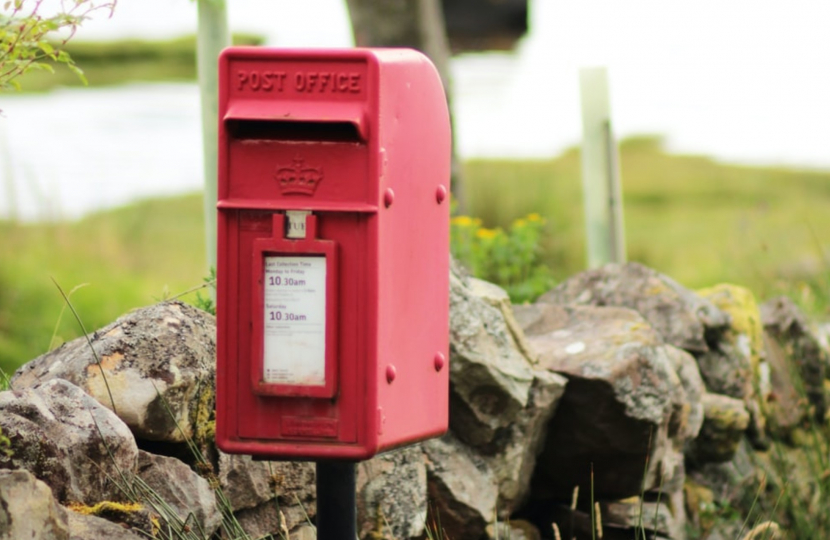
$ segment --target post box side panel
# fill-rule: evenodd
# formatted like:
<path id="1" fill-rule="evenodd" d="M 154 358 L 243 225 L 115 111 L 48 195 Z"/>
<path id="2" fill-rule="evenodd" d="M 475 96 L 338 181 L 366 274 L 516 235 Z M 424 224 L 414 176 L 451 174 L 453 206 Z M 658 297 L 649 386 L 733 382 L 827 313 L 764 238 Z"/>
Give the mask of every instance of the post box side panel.
<path id="1" fill-rule="evenodd" d="M 229 56 L 225 54 L 221 54 L 219 60 L 218 110 L 218 123 L 217 127 L 218 137 L 218 166 L 217 197 L 219 201 L 228 199 L 230 187 L 230 179 L 228 173 L 228 141 L 223 118 L 227 109 L 229 98 L 229 88 L 226 82 L 229 71 Z M 222 234 L 222 226 L 217 233 Z M 222 212 L 220 211 L 220 221 L 222 218 Z M 217 298 L 220 295 L 217 289 Z M 221 251 L 217 255 L 222 256 Z"/>
<path id="2" fill-rule="evenodd" d="M 378 363 L 379 406 L 382 410 L 381 447 L 386 448 L 438 435 L 446 431 L 448 423 L 449 368 L 448 364 L 449 254 L 449 197 L 440 198 L 439 192 L 450 188 L 450 137 L 449 118 L 444 91 L 434 67 L 420 54 L 403 54 L 387 63 L 381 63 L 379 137 L 386 154 L 381 189 L 391 189 L 394 194 L 393 204 L 379 211 L 380 226 L 379 255 L 379 348 Z"/>
<path id="3" fill-rule="evenodd" d="M 217 316 L 216 420 L 216 439 L 221 449 L 225 449 L 224 443 L 235 437 L 235 420 L 237 414 L 235 357 L 233 353 L 237 339 L 236 330 L 232 318 Z M 235 230 L 236 220 L 234 211 L 219 211 L 218 216 L 218 233 L 217 274 L 228 277 L 217 282 L 216 308 L 217 314 L 221 314 L 231 306 L 233 299 L 237 298 L 236 285 L 238 281 L 235 277 L 237 269 L 229 255 L 237 251 Z"/>
<path id="4" fill-rule="evenodd" d="M 236 381 L 235 358 L 232 353 L 238 338 L 232 318 L 220 316 L 229 310 L 237 294 L 235 288 L 238 281 L 236 274 L 237 270 L 232 255 L 238 251 L 236 246 L 235 211 L 219 210 L 217 222 L 217 276 L 224 276 L 226 279 L 217 279 L 216 307 L 217 319 L 216 420 L 216 444 L 225 451 L 229 449 L 227 445 L 235 436 L 235 420 L 237 416 L 236 401 Z M 225 86 L 220 83 L 218 101 L 220 116 L 217 128 L 218 132 L 218 171 L 217 191 L 218 201 L 227 198 L 229 183 L 227 164 L 227 139 L 220 113 L 225 109 L 228 97 Z M 219 73 L 221 78 L 227 71 L 227 58 L 220 57 Z"/>

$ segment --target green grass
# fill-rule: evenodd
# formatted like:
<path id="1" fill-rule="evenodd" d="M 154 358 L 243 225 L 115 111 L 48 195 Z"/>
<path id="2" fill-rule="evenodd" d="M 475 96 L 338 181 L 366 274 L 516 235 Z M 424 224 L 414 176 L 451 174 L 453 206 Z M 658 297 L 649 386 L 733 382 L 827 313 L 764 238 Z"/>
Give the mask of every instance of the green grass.
<path id="1" fill-rule="evenodd" d="M 722 164 L 705 157 L 670 155 L 662 151 L 659 138 L 645 137 L 625 140 L 621 145 L 621 165 L 628 257 L 666 273 L 688 287 L 697 288 L 727 281 L 749 286 L 761 299 L 785 292 L 790 293 L 810 312 L 826 313 L 830 251 L 830 173 L 776 168 L 746 167 Z M 558 280 L 585 268 L 584 230 L 579 151 L 571 150 L 555 160 L 523 162 L 477 160 L 467 163 L 469 213 L 482 218 L 486 226 L 505 226 L 518 217 L 537 211 L 548 220 L 548 235 L 544 245 L 544 257 Z"/>
<path id="2" fill-rule="evenodd" d="M 654 137 L 626 140 L 620 147 L 629 259 L 640 261 L 695 289 L 727 281 L 750 287 L 761 300 L 787 292 L 812 315 L 827 315 L 830 267 L 821 257 L 827 255 L 830 232 L 830 173 L 724 165 L 703 157 L 666 155 Z M 146 201 L 70 223 L 24 225 L 0 221 L 0 368 L 9 373 L 22 363 L 48 350 L 64 301 L 49 278 L 53 277 L 67 293 L 80 284 L 89 283 L 72 294 L 72 301 L 90 331 L 103 326 L 125 312 L 201 284 L 206 275 L 200 195 Z M 548 219 L 543 254 L 558 281 L 584 269 L 585 259 L 579 152 L 572 150 L 555 159 L 540 161 L 469 161 L 465 166 L 469 204 L 472 214 L 481 217 L 486 226 L 509 226 L 514 219 L 536 211 Z M 79 331 L 67 312 L 57 326 L 57 342 L 77 337 Z M 195 303 L 195 294 L 185 299 Z"/>
<path id="3" fill-rule="evenodd" d="M 104 86 L 134 82 L 184 82 L 196 80 L 196 36 L 187 36 L 179 38 L 161 41 L 147 41 L 131 39 L 108 42 L 70 42 L 65 49 L 84 73 L 90 86 Z M 59 87 L 81 87 L 84 83 L 64 65 L 54 65 L 55 74 L 39 70 L 31 71 L 18 79 L 24 92 L 43 92 Z M 262 37 L 246 34 L 234 34 L 232 40 L 235 45 L 260 45 L 263 41 Z"/>
<path id="4" fill-rule="evenodd" d="M 48 350 L 54 331 L 57 343 L 79 336 L 77 324 L 67 311 L 60 318 L 64 302 L 51 277 L 67 292 L 82 284 L 89 284 L 76 290 L 70 298 L 90 332 L 97 329 L 133 308 L 140 307 L 200 284 L 207 270 L 205 265 L 201 195 L 191 195 L 177 198 L 145 201 L 128 207 L 105 212 L 74 223 L 24 225 L 0 222 L 0 295 L 0 369 L 10 373 L 24 362 Z"/>

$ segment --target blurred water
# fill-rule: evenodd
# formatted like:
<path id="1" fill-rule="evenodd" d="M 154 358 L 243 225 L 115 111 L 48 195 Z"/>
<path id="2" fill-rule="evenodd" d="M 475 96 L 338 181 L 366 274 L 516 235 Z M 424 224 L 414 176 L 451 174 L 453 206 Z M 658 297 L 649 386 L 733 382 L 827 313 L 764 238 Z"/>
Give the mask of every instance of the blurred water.
<path id="1" fill-rule="evenodd" d="M 4 118 L 0 119 L 0 216 L 31 220 L 50 220 L 79 217 L 93 210 L 121 205 L 142 197 L 180 193 L 199 189 L 202 181 L 202 155 L 198 88 L 194 85 L 161 84 L 157 85 L 132 85 L 110 89 L 63 90 L 44 95 L 7 96 L 2 103 Z"/>
<path id="2" fill-rule="evenodd" d="M 609 65 L 613 119 L 617 136 L 658 132 L 665 135 L 672 151 L 705 154 L 729 162 L 830 168 L 830 35 L 822 26 L 830 17 L 830 3 L 795 0 L 786 4 L 763 0 L 725 4 L 711 0 L 671 3 L 643 0 L 622 3 L 609 0 L 532 0 L 532 31 L 513 54 L 497 53 L 461 56 L 452 61 L 455 124 L 461 156 L 550 157 L 579 142 L 581 134 L 578 82 L 580 66 Z M 202 180 L 198 90 L 191 84 L 135 84 L 117 88 L 62 90 L 43 95 L 1 95 L 0 105 L 0 216 L 34 220 L 77 218 L 93 210 L 120 205 L 142 197 L 199 190 Z M 229 4 L 232 28 L 263 33 L 270 44 L 281 46 L 348 46 L 351 41 L 342 0 L 273 1 L 237 0 Z M 85 39 L 135 35 L 162 37 L 195 30 L 195 2 L 164 0 L 121 0 L 114 19 L 93 21 L 83 28 Z"/>

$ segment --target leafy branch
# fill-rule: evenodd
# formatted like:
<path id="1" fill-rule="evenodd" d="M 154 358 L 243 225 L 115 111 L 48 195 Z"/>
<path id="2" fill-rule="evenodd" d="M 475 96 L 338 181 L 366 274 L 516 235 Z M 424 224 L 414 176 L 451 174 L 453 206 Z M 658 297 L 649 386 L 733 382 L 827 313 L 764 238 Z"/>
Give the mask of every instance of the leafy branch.
<path id="1" fill-rule="evenodd" d="M 53 63 L 63 64 L 80 78 L 86 85 L 86 80 L 82 71 L 65 50 L 65 46 L 74 36 L 79 26 L 95 12 L 102 10 L 108 11 L 110 17 L 118 0 L 61 0 L 57 9 L 46 12 L 43 8 L 44 0 L 5 0 L 0 18 L 0 90 L 6 90 L 10 88 L 20 89 L 18 77 L 32 70 L 43 70 L 54 72 Z"/>

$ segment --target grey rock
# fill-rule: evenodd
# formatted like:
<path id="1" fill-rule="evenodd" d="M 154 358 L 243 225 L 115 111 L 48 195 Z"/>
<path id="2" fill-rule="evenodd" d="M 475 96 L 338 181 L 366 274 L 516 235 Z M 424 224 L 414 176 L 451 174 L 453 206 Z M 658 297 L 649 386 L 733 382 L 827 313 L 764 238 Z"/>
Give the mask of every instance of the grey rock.
<path id="1" fill-rule="evenodd" d="M 487 536 L 488 540 L 502 540 L 506 539 L 513 540 L 542 540 L 541 533 L 534 525 L 527 521 L 523 520 L 511 520 L 507 522 L 490 523 L 487 528 Z M 472 538 L 472 536 L 464 537 L 465 538 Z"/>
<path id="2" fill-rule="evenodd" d="M 475 278 L 469 278 L 469 287 L 474 295 L 483 300 L 500 311 L 504 319 L 506 326 L 510 333 L 512 338 L 520 353 L 528 359 L 533 364 L 537 363 L 537 359 L 533 350 L 529 345 L 521 328 L 521 326 L 516 319 L 514 314 L 509 296 L 505 290 L 495 284 Z"/>
<path id="3" fill-rule="evenodd" d="M 290 536 L 290 540 L 316 540 L 317 536 L 316 529 L 313 525 L 308 524 L 304 524 L 296 529 L 296 531 L 292 532 Z"/>
<path id="4" fill-rule="evenodd" d="M 546 439 L 549 423 L 563 395 L 567 379 L 558 374 L 536 369 L 528 403 L 522 414 L 516 418 L 511 426 L 500 434 L 501 442 L 495 454 L 482 453 L 481 457 L 486 461 L 493 472 L 499 489 L 498 511 L 500 519 L 506 519 L 523 504 L 530 492 L 531 479 L 537 464 L 537 459 L 541 452 Z"/>
<path id="5" fill-rule="evenodd" d="M 215 318 L 209 314 L 181 302 L 166 302 L 133 311 L 94 333 L 90 338 L 98 359 L 93 354 L 85 337 L 79 338 L 29 362 L 18 370 L 12 378 L 14 388 L 24 388 L 49 379 L 65 379 L 80 387 L 105 406 L 116 411 L 139 439 L 173 442 L 180 442 L 200 436 L 199 428 L 207 426 L 214 407 L 215 347 Z"/>
<path id="6" fill-rule="evenodd" d="M 71 533 L 70 540 L 145 540 L 146 536 L 132 531 L 122 525 L 97 516 L 81 514 L 71 511 L 67 511 L 69 526 Z"/>
<path id="7" fill-rule="evenodd" d="M 707 334 L 722 332 L 729 323 L 729 317 L 710 302 L 693 293 L 670 278 L 638 263 L 608 264 L 600 268 L 583 272 L 569 279 L 539 298 L 540 303 L 627 307 L 639 312 L 669 344 L 696 353 L 708 352 Z"/>
<path id="8" fill-rule="evenodd" d="M 61 502 L 78 502 L 93 504 L 103 500 L 123 500 L 123 494 L 116 482 L 131 477 L 135 469 L 138 451 L 135 441 L 129 429 L 116 415 L 71 383 L 60 379 L 54 379 L 38 385 L 20 390 L 0 392 L 0 429 L 11 441 L 11 456 L 0 453 L 0 469 L 26 469 L 50 486 L 55 497 Z"/>
<path id="9" fill-rule="evenodd" d="M 743 438 L 750 421 L 750 416 L 743 401 L 720 394 L 707 393 L 703 396 L 704 414 L 704 422 L 698 437 L 690 443 L 687 454 L 694 463 L 698 464 L 712 462 L 726 462 L 731 460 Z"/>
<path id="10" fill-rule="evenodd" d="M 827 376 L 830 363 L 830 356 L 823 346 L 821 336 L 796 305 L 788 297 L 778 297 L 761 305 L 761 316 L 765 331 L 776 340 L 802 380 L 807 397 L 814 410 L 814 419 L 823 422 L 828 409 L 828 400 L 824 388 L 824 381 Z"/>
<path id="11" fill-rule="evenodd" d="M 222 517 L 217 507 L 214 491 L 206 480 L 198 475 L 182 462 L 174 458 L 160 456 L 140 451 L 138 461 L 138 476 L 143 482 L 141 491 L 145 501 L 166 522 L 204 532 L 206 537 L 212 535 L 220 525 Z"/>
<path id="12" fill-rule="evenodd" d="M 682 445 L 684 436 L 692 430 L 674 428 L 674 440 L 669 440 L 669 429 L 673 416 L 676 424 L 683 424 L 675 417 L 690 406 L 684 404 L 689 398 L 674 368 L 677 359 L 672 360 L 661 338 L 642 316 L 626 308 L 537 304 L 516 314 L 540 360 L 540 366 L 569 378 L 564 395 L 550 424 L 543 452 L 539 458 L 538 479 L 534 479 L 556 498 L 567 499 L 578 484 L 582 493 L 589 493 L 591 469 L 593 463 L 594 489 L 598 498 L 621 499 L 655 487 L 660 475 L 658 466 L 671 449 Z M 644 483 L 644 468 L 648 462 L 649 468 Z"/>
<path id="13" fill-rule="evenodd" d="M 667 493 L 665 497 L 666 505 L 670 512 L 670 518 L 669 534 L 672 540 L 686 540 L 689 536 L 689 526 L 686 508 L 685 489 L 682 488 L 676 491 Z M 684 479 L 684 487 L 685 485 L 685 477 Z"/>
<path id="14" fill-rule="evenodd" d="M 219 476 L 220 484 L 234 509 L 257 507 L 260 503 L 270 501 L 276 497 L 282 505 L 288 505 L 296 501 L 305 502 L 313 501 L 315 496 L 315 471 L 313 463 L 297 462 L 257 461 L 246 455 L 232 455 L 220 453 Z"/>
<path id="15" fill-rule="evenodd" d="M 527 405 L 534 377 L 533 371 L 527 359 L 518 350 L 500 310 L 476 295 L 460 277 L 454 274 L 451 277 L 450 304 L 451 400 L 451 427 L 462 440 L 473 447 L 485 447 L 494 442 L 498 433 L 508 427 Z"/>
<path id="16" fill-rule="evenodd" d="M 219 472 L 218 477 L 221 488 L 231 507 L 234 511 L 242 509 L 253 508 L 263 503 L 273 499 L 277 496 L 275 483 L 272 477 L 273 463 L 252 460 L 251 456 L 219 453 Z"/>
<path id="17" fill-rule="evenodd" d="M 702 426 L 704 415 L 703 405 L 701 399 L 706 390 L 697 362 L 691 354 L 672 346 L 666 346 L 665 350 L 669 361 L 680 381 L 683 391 L 682 399 L 674 402 L 675 412 L 672 417 L 672 424 L 670 428 L 670 436 L 675 438 L 675 432 L 684 440 L 690 440 L 696 438 Z"/>
<path id="18" fill-rule="evenodd" d="M 658 476 L 657 485 L 644 493 L 655 498 L 659 497 L 664 500 L 668 494 L 682 492 L 686 477 L 685 456 L 682 449 L 671 448 L 665 452 L 658 466 L 657 472 Z"/>
<path id="19" fill-rule="evenodd" d="M 763 347 L 762 336 L 761 314 L 752 294 L 748 289 L 730 284 L 722 284 L 698 291 L 701 296 L 710 301 L 730 316 L 730 324 L 728 329 L 720 335 L 719 339 L 709 351 L 698 357 L 699 368 L 709 391 L 748 401 L 753 399 L 758 382 L 758 372 Z"/>
<path id="20" fill-rule="evenodd" d="M 766 363 L 769 367 L 769 382 L 770 390 L 763 407 L 767 420 L 769 433 L 782 440 L 787 440 L 794 429 L 798 427 L 808 415 L 808 408 L 798 392 L 791 368 L 790 360 L 780 342 L 765 332 L 763 338 L 764 342 Z"/>
<path id="21" fill-rule="evenodd" d="M 787 478 L 782 482 L 776 479 L 778 467 L 764 464 L 766 452 L 754 452 L 747 438 L 743 438 L 730 461 L 714 463 L 694 464 L 687 473 L 686 496 L 685 505 L 687 509 L 690 523 L 706 532 L 707 538 L 719 538 L 723 540 L 732 540 L 743 537 L 739 532 L 743 529 L 743 535 L 747 532 L 742 515 L 738 513 L 720 516 L 712 523 L 711 509 L 714 502 L 723 507 L 730 507 L 748 512 L 753 505 L 752 501 L 759 492 L 759 482 L 766 482 L 768 493 L 781 493 L 783 489 L 798 489 L 803 484 L 799 484 L 801 478 Z"/>
<path id="22" fill-rule="evenodd" d="M 764 348 L 761 314 L 752 292 L 745 288 L 730 284 L 722 284 L 698 291 L 701 296 L 711 301 L 730 316 L 730 327 L 710 343 L 710 351 L 699 356 L 698 363 L 708 391 L 729 396 L 743 400 L 750 415 L 748 435 L 757 447 L 762 448 L 768 445 L 766 434 L 766 419 L 762 412 L 764 401 L 768 396 L 768 385 L 764 380 L 764 374 L 769 372 L 769 367 L 762 359 Z"/>
<path id="23" fill-rule="evenodd" d="M 231 455 L 220 452 L 218 479 L 223 492 L 242 527 L 251 536 L 255 538 L 269 534 L 278 534 L 282 523 L 290 531 L 316 515 L 315 467 L 313 463 L 297 462 L 279 462 L 257 461 L 246 455 Z"/>
<path id="24" fill-rule="evenodd" d="M 682 505 L 678 508 L 672 508 L 672 502 L 663 498 L 659 503 L 655 501 L 643 501 L 638 495 L 625 500 L 600 502 L 600 512 L 604 526 L 613 526 L 632 530 L 637 530 L 640 526 L 648 533 L 654 533 L 659 534 L 661 538 L 667 538 L 673 540 L 685 540 L 685 511 Z"/>
<path id="25" fill-rule="evenodd" d="M 149 507 L 139 503 L 128 502 L 124 503 L 118 503 L 110 501 L 104 501 L 92 506 L 73 506 L 68 509 L 89 518 L 103 519 L 118 527 L 132 532 L 145 538 L 150 537 L 157 533 L 164 537 L 173 536 L 179 536 L 175 533 L 167 534 L 168 530 L 163 527 L 158 531 L 156 527 L 163 524 L 161 519 L 153 513 Z M 91 526 L 100 527 L 107 527 L 103 524 L 100 524 L 94 520 L 83 520 Z"/>
<path id="26" fill-rule="evenodd" d="M 259 506 L 238 511 L 234 515 L 237 522 L 242 529 L 251 538 L 267 538 L 270 536 L 274 538 L 281 539 L 289 536 L 290 532 L 288 527 L 286 515 L 280 508 L 276 498 Z"/>
<path id="27" fill-rule="evenodd" d="M 566 378 L 534 366 L 535 358 L 529 358 L 521 351 L 529 346 L 505 299 L 506 295 L 494 285 L 469 279 L 455 271 L 451 274 L 450 307 L 450 340 L 451 362 L 450 428 L 454 435 L 486 460 L 495 476 L 499 491 L 499 513 L 508 516 L 521 505 L 529 492 L 530 481 L 546 432 L 546 427 L 564 390 Z"/>
<path id="28" fill-rule="evenodd" d="M 698 365 L 706 383 L 706 387 L 709 392 L 725 395 L 746 401 L 751 398 L 754 393 L 752 388 L 753 378 L 752 368 L 749 355 L 745 353 L 739 345 L 720 340 L 718 349 L 701 354 L 698 358 Z"/>
<path id="29" fill-rule="evenodd" d="M 70 536 L 69 525 L 65 510 L 56 503 L 48 486 L 25 470 L 0 470 L 0 540 L 68 540 Z"/>
<path id="30" fill-rule="evenodd" d="M 367 461 L 360 462 L 357 467 L 356 489 L 357 493 L 358 536 L 365 540 L 388 536 L 401 540 L 421 537 L 425 530 L 427 511 L 427 475 L 426 466 L 421 449 L 417 446 L 409 446 L 378 455 Z"/>
<path id="31" fill-rule="evenodd" d="M 498 493 L 498 486 L 493 472 L 484 459 L 474 453 L 449 433 L 442 438 L 427 441 L 421 444 L 427 461 L 428 497 L 431 505 L 430 512 L 439 522 L 449 538 L 480 538 L 489 524 L 495 522 Z"/>

